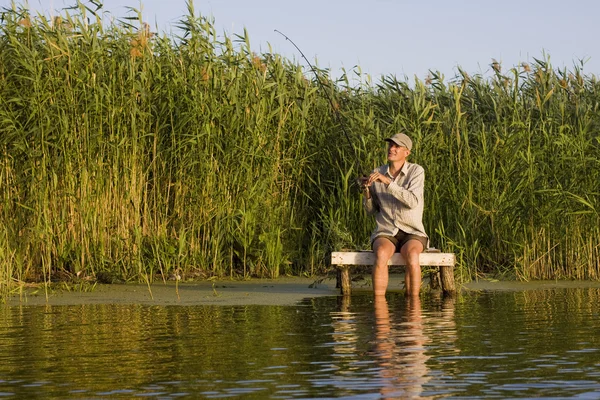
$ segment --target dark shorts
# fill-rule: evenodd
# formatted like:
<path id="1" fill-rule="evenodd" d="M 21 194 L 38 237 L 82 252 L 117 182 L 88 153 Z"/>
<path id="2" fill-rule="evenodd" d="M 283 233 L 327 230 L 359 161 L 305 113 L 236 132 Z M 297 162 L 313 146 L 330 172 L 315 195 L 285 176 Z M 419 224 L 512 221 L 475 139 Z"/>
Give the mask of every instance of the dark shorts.
<path id="1" fill-rule="evenodd" d="M 382 238 L 386 238 L 394 244 L 396 248 L 395 252 L 399 252 L 403 245 L 407 243 L 410 240 L 417 240 L 422 243 L 424 252 L 427 248 L 428 244 L 428 238 L 417 235 L 412 234 L 408 234 L 400 230 L 395 236 L 384 235 L 378 236 L 374 239 Z"/>

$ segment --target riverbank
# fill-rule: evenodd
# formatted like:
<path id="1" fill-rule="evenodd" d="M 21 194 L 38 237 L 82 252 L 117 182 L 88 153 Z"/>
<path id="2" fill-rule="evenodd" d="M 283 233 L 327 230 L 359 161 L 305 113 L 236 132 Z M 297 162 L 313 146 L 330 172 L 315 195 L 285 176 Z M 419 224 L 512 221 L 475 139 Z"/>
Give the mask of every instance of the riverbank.
<path id="1" fill-rule="evenodd" d="M 327 279 L 320 282 L 314 278 L 283 277 L 278 279 L 222 280 L 190 282 L 175 284 L 175 282 L 157 282 L 150 285 L 142 284 L 99 284 L 87 287 L 85 291 L 58 289 L 48 291 L 48 296 L 43 288 L 25 288 L 7 299 L 7 305 L 46 305 L 109 304 L 180 305 L 294 305 L 306 298 L 335 295 L 339 292 L 335 287 L 335 279 Z"/>
<path id="2" fill-rule="evenodd" d="M 149 286 L 144 284 L 99 284 L 84 291 L 60 289 L 49 290 L 47 298 L 43 288 L 25 288 L 9 297 L 6 302 L 9 306 L 24 305 L 32 306 L 41 305 L 117 304 L 170 305 L 222 305 L 226 306 L 239 305 L 294 305 L 307 298 L 326 296 L 335 296 L 339 294 L 334 277 L 322 279 L 295 277 L 284 277 L 277 279 L 225 280 L 181 283 L 176 286 L 174 282 L 156 283 Z M 466 283 L 460 287 L 460 291 L 516 291 L 565 288 L 600 287 L 600 282 L 586 281 L 541 281 L 527 282 L 483 280 Z M 392 274 L 390 277 L 389 292 L 402 290 L 403 274 Z M 353 283 L 353 292 L 371 291 L 370 283 L 366 280 Z"/>

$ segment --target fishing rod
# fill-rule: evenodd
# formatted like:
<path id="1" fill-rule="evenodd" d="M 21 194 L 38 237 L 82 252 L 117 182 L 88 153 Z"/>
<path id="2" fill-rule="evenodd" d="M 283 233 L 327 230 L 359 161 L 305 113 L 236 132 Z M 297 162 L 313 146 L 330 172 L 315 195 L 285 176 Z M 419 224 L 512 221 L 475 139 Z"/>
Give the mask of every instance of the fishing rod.
<path id="1" fill-rule="evenodd" d="M 330 105 L 334 112 L 334 115 L 336 120 L 340 126 L 350 146 L 353 150 L 355 160 L 356 164 L 357 173 L 360 174 L 361 166 L 357 151 L 351 140 L 344 123 L 340 115 L 339 109 L 339 105 L 336 105 L 331 95 L 325 86 L 322 82 L 315 68 L 296 44 L 287 36 L 278 30 L 276 28 L 274 31 L 280 34 L 294 46 L 309 66 L 311 70 L 314 74 L 320 87 L 326 94 L 327 99 Z M 366 178 L 363 174 L 361 177 L 357 179 L 357 183 L 362 186 L 362 181 Z"/>

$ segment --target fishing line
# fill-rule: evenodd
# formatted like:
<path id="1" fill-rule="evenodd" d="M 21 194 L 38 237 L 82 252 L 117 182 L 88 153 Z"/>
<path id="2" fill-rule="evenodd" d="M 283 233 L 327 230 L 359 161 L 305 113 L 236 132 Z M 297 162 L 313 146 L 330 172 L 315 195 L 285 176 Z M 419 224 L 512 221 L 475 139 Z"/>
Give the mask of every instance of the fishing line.
<path id="1" fill-rule="evenodd" d="M 361 166 L 357 151 L 349 136 L 344 123 L 340 115 L 339 109 L 339 105 L 336 106 L 332 97 L 325 86 L 322 82 L 315 68 L 296 44 L 288 37 L 280 31 L 275 29 L 274 31 L 280 34 L 294 46 L 309 66 L 311 70 L 314 74 L 320 87 L 326 94 L 327 99 L 330 105 L 334 112 L 334 115 L 336 120 L 340 126 L 349 144 L 353 151 L 356 165 L 357 174 L 360 174 Z M 360 186 L 360 177 L 357 181 Z"/>

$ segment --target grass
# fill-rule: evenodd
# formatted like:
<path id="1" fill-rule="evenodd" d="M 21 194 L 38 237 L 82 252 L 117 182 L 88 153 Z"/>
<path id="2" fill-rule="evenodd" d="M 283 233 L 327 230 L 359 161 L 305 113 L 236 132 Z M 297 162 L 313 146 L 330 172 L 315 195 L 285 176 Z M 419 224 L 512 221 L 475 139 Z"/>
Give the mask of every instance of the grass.
<path id="1" fill-rule="evenodd" d="M 177 35 L 152 34 L 139 15 L 107 25 L 82 3 L 58 18 L 34 17 L 20 4 L 1 12 L 0 38 L 0 292 L 6 293 L 14 281 L 50 282 L 65 272 L 87 278 L 105 274 L 123 281 L 134 279 L 148 283 L 174 275 L 205 277 L 222 276 L 277 278 L 281 274 L 314 275 L 326 270 L 328 252 L 342 248 L 365 248 L 374 221 L 364 213 L 353 179 L 385 162 L 383 138 L 402 129 L 412 136 L 415 146 L 411 159 L 426 167 L 426 227 L 434 246 L 458 255 L 457 279 L 462 282 L 489 272 L 521 279 L 599 279 L 599 172 L 600 84 L 577 65 L 571 70 L 554 70 L 547 57 L 503 71 L 496 63 L 492 77 L 472 76 L 463 71 L 449 81 L 437 73 L 413 84 L 388 75 L 375 84 L 355 70 L 361 83 L 351 86 L 345 76 L 333 83 L 326 69 L 317 72 L 334 98 L 354 148 L 347 141 L 323 90 L 305 69 L 275 53 L 254 53 L 247 32 L 219 39 L 210 19 L 197 15 L 189 1 L 188 14 L 181 19 Z M 354 153 L 362 163 L 356 166 Z"/>

